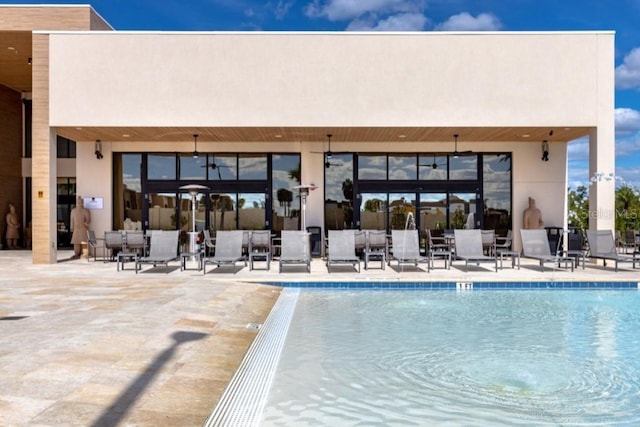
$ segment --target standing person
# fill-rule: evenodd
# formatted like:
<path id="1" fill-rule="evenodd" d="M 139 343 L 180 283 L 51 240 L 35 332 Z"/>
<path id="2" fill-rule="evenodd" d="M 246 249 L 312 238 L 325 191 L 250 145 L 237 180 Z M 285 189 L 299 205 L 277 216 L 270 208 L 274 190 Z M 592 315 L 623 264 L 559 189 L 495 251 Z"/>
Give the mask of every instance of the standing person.
<path id="1" fill-rule="evenodd" d="M 84 207 L 84 203 L 82 197 L 77 197 L 77 202 L 76 207 L 72 209 L 70 216 L 70 227 L 72 231 L 72 235 L 71 242 L 74 248 L 74 254 L 72 258 L 75 259 L 80 258 L 82 251 L 82 242 L 86 242 L 88 238 L 87 232 L 91 221 L 90 215 L 90 211 Z"/>
<path id="2" fill-rule="evenodd" d="M 18 249 L 18 244 L 20 224 L 18 221 L 18 217 L 16 213 L 15 207 L 13 204 L 9 204 L 9 211 L 6 216 L 6 222 L 7 228 L 6 232 L 7 248 L 10 249 Z"/>

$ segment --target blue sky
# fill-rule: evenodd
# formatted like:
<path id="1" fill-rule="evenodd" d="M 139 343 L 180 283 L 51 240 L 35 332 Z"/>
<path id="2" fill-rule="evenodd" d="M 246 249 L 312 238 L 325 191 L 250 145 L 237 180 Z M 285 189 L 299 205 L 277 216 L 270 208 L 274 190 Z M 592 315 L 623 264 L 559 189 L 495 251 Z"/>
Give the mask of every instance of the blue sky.
<path id="1" fill-rule="evenodd" d="M 50 1 L 0 1 L 4 4 L 91 4 L 95 10 L 117 30 L 216 31 L 369 31 L 521 31 L 612 30 L 616 32 L 615 41 L 616 91 L 615 95 L 616 147 L 616 178 L 619 183 L 626 183 L 640 189 L 640 66 L 640 0 L 276 0 L 268 1 L 246 0 L 111 0 L 51 2 Z M 586 139 L 569 143 L 569 183 L 571 187 L 588 183 L 588 145 Z"/>

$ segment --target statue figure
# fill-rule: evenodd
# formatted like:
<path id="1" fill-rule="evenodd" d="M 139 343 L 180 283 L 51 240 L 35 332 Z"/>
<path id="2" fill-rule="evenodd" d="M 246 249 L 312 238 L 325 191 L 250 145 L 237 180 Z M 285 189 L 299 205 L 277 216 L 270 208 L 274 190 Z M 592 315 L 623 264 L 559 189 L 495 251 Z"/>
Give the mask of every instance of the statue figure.
<path id="1" fill-rule="evenodd" d="M 6 216 L 6 220 L 7 228 L 6 232 L 7 248 L 10 249 L 18 249 L 18 244 L 20 224 L 18 221 L 18 217 L 16 213 L 15 207 L 13 204 L 9 204 L 9 211 Z"/>
<path id="2" fill-rule="evenodd" d="M 77 202 L 76 207 L 72 209 L 70 216 L 70 227 L 72 231 L 72 235 L 71 242 L 74 248 L 74 254 L 72 258 L 75 259 L 79 258 L 82 254 L 82 242 L 86 242 L 88 238 L 88 231 L 91 219 L 89 210 L 84 207 L 84 203 L 82 197 L 77 197 Z"/>
<path id="3" fill-rule="evenodd" d="M 523 217 L 523 229 L 540 229 L 544 227 L 544 223 L 542 219 L 542 215 L 540 210 L 535 205 L 535 199 L 529 197 L 529 204 L 528 208 L 524 210 Z"/>

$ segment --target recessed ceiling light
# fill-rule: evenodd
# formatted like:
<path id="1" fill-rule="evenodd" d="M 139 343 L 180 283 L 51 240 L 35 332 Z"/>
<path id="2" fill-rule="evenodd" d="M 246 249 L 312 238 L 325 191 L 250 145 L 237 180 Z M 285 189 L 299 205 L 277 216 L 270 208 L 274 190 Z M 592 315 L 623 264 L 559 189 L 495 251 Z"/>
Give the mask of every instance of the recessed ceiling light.
<path id="1" fill-rule="evenodd" d="M 568 131 L 572 129 L 570 127 L 566 127 L 565 126 L 564 130 Z"/>
<path id="2" fill-rule="evenodd" d="M 122 134 L 122 137 L 127 138 L 128 138 L 132 135 L 128 134 Z"/>
<path id="3" fill-rule="evenodd" d="M 82 130 L 82 127 L 76 127 L 76 130 Z"/>
<path id="4" fill-rule="evenodd" d="M 398 135 L 398 138 L 406 138 L 406 135 L 402 134 Z"/>
<path id="5" fill-rule="evenodd" d="M 277 134 L 273 136 L 275 136 L 275 138 L 282 138 L 282 135 L 281 134 Z"/>
<path id="6" fill-rule="evenodd" d="M 525 134 L 519 134 L 518 136 L 522 137 L 523 138 L 529 138 L 531 135 L 527 133 Z"/>
<path id="7" fill-rule="evenodd" d="M 8 50 L 16 51 L 14 50 L 16 50 L 15 47 L 11 46 L 8 46 Z"/>

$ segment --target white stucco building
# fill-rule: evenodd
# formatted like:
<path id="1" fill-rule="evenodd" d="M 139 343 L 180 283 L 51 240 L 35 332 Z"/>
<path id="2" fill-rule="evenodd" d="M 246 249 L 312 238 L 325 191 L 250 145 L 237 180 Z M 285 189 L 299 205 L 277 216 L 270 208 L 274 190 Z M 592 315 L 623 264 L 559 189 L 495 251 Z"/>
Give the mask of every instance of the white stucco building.
<path id="1" fill-rule="evenodd" d="M 30 65 L 14 63 L 5 46 L 0 47 L 0 107 L 20 110 L 20 124 L 3 120 L 0 127 L 20 128 L 20 138 L 2 139 L 0 145 L 19 144 L 21 153 L 7 167 L 21 169 L 12 175 L 21 191 L 23 218 L 33 220 L 33 258 L 35 263 L 55 263 L 60 219 L 57 183 L 61 177 L 75 177 L 75 194 L 100 201 L 92 211 L 92 228 L 98 233 L 121 227 L 127 217 L 147 228 L 189 227 L 188 196 L 178 188 L 191 182 L 208 186 L 199 201 L 197 228 L 283 228 L 300 226 L 300 204 L 295 187 L 300 184 L 318 186 L 307 198 L 305 225 L 329 228 L 395 228 L 411 213 L 420 228 L 455 228 L 474 214 L 476 227 L 518 231 L 529 196 L 535 198 L 548 226 L 566 227 L 567 143 L 585 136 L 589 138 L 590 174 L 614 172 L 614 32 L 474 32 L 454 33 L 128 32 L 114 31 L 89 7 L 12 7 L 0 7 L 0 40 L 28 39 Z M 591 228 L 614 228 L 614 183 L 602 181 L 590 189 Z M 75 159 L 57 159 L 58 135 L 75 143 Z M 70 13 L 85 26 L 66 26 Z M 543 147 L 548 147 L 548 161 L 542 161 Z"/>

